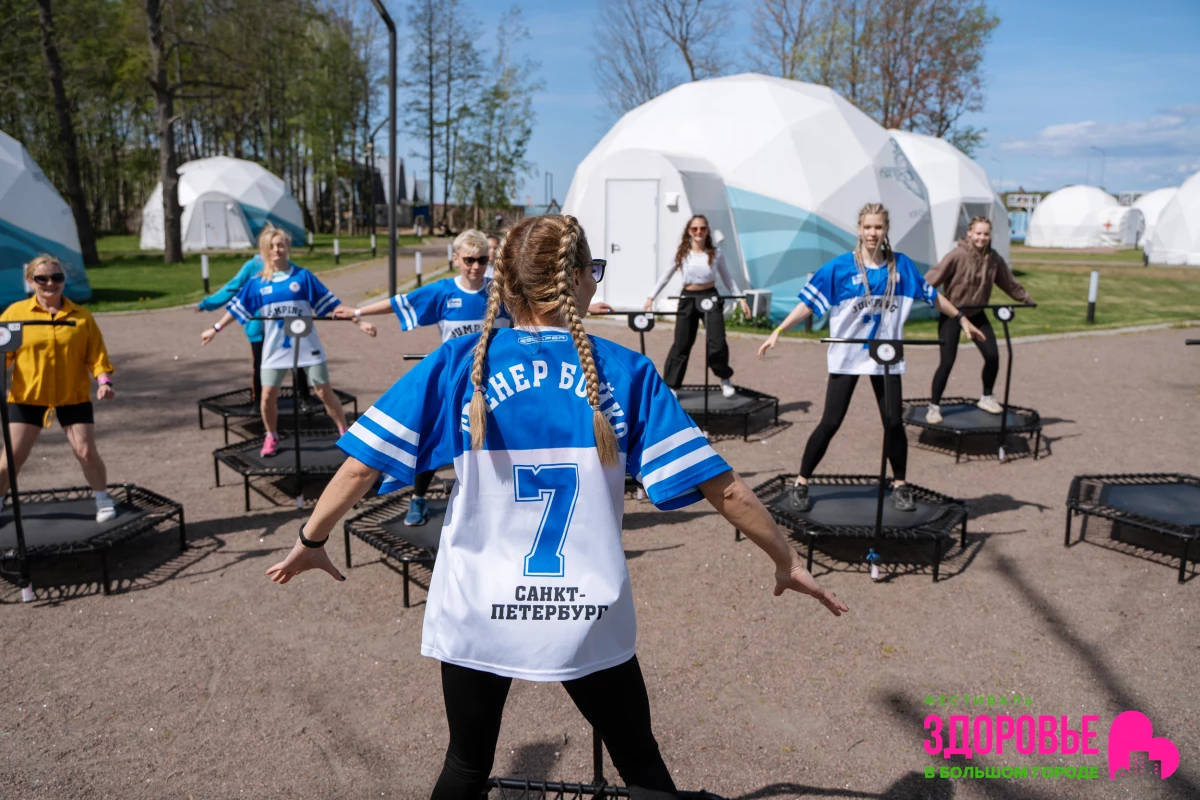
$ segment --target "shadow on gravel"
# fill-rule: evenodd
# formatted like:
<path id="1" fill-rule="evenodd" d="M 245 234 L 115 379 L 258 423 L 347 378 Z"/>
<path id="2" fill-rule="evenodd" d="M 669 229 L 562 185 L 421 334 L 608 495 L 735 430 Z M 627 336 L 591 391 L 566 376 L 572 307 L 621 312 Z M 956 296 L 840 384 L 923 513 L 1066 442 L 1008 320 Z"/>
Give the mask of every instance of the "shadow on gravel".
<path id="1" fill-rule="evenodd" d="M 1051 511 L 1051 507 L 1035 502 L 1018 500 L 1009 495 L 997 493 L 993 493 L 975 498 L 968 498 L 963 500 L 968 506 L 972 520 L 994 514 L 1017 510 L 1027 507 L 1037 508 L 1039 512 Z"/>
<path id="2" fill-rule="evenodd" d="M 790 401 L 792 402 L 781 403 L 779 407 L 779 412 L 781 415 L 789 413 L 793 411 L 798 411 L 804 414 L 809 414 L 812 406 L 812 401 Z"/>
<path id="3" fill-rule="evenodd" d="M 623 530 L 628 531 L 645 529 L 661 525 L 666 526 L 678 524 L 683 524 L 701 517 L 709 516 L 712 512 L 697 512 L 675 511 L 662 512 L 656 511 L 637 511 L 624 514 Z"/>
<path id="4" fill-rule="evenodd" d="M 771 784 L 749 793 L 738 796 L 730 800 L 756 800 L 760 798 L 786 797 L 791 798 L 817 798 L 821 797 L 842 798 L 869 798 L 877 800 L 951 800 L 955 795 L 953 783 L 946 781 L 931 781 L 926 779 L 919 773 L 911 772 L 906 774 L 891 785 L 882 793 L 856 791 L 848 789 L 827 788 L 788 783 Z"/>

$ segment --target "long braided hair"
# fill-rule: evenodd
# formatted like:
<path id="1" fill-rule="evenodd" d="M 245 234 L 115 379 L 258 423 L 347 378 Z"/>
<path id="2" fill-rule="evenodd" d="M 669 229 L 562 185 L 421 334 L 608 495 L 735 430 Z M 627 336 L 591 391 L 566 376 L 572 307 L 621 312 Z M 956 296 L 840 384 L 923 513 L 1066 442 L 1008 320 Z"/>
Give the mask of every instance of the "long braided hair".
<path id="1" fill-rule="evenodd" d="M 487 406 L 485 392 L 487 350 L 497 315 L 502 303 L 516 323 L 527 324 L 538 316 L 555 318 L 570 331 L 585 379 L 587 400 L 593 411 L 593 426 L 600 463 L 609 467 L 618 465 L 619 451 L 616 433 L 601 410 L 600 379 L 593 355 L 591 341 L 585 334 L 574 293 L 574 269 L 591 267 L 583 259 L 586 236 L 577 219 L 571 216 L 547 215 L 525 218 L 512 229 L 498 251 L 481 335 L 474 351 L 471 379 L 474 390 L 469 410 L 472 449 L 483 449 L 486 440 Z"/>
<path id="2" fill-rule="evenodd" d="M 895 289 L 898 282 L 895 253 L 891 246 L 887 234 L 890 224 L 888 210 L 880 203 L 868 203 L 861 208 L 858 217 L 858 242 L 854 251 L 854 259 L 864 290 L 868 311 L 872 308 L 873 296 L 868 277 L 864 254 L 865 250 L 862 228 L 864 218 L 869 215 L 878 215 L 884 218 L 884 236 L 880 246 L 886 260 L 888 271 L 887 283 L 880 311 L 881 315 L 891 308 L 894 301 Z"/>

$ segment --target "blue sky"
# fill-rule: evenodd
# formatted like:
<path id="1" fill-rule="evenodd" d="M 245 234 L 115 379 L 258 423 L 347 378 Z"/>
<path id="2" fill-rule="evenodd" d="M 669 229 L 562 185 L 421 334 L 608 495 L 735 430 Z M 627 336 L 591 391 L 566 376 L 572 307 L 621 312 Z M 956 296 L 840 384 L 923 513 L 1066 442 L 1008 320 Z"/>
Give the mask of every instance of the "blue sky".
<path id="1" fill-rule="evenodd" d="M 1103 165 L 1105 187 L 1114 192 L 1177 185 L 1200 168 L 1200 0 L 1145 0 L 1135 3 L 1112 0 L 999 0 L 988 5 L 1001 19 L 985 58 L 986 107 L 967 121 L 988 130 L 986 145 L 975 156 L 997 185 L 1003 175 L 1003 188 L 1052 190 L 1071 183 L 1098 182 Z M 514 200 L 543 203 L 545 172 L 553 174 L 554 196 L 562 202 L 575 168 L 614 122 L 597 93 L 591 65 L 596 0 L 518 0 L 532 34 L 523 52 L 541 63 L 540 75 L 546 86 L 533 103 L 537 117 L 529 154 L 539 170 Z M 739 63 L 744 62 L 754 0 L 729 0 L 734 12 L 726 47 Z M 485 31 L 511 3 L 501 0 L 464 0 Z M 407 169 L 423 171 L 423 163 L 406 157 Z M 493 41 L 486 32 L 475 40 L 489 48 Z M 411 153 L 415 143 L 400 143 L 401 154 Z"/>

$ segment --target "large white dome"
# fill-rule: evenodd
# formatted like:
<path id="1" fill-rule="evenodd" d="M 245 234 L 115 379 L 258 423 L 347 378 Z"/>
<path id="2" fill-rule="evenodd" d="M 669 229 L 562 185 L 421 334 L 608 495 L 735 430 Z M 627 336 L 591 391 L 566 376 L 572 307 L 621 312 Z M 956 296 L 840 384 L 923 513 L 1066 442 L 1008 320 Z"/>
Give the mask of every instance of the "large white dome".
<path id="1" fill-rule="evenodd" d="M 20 142 L 0 131 L 0 309 L 26 296 L 24 273 L 24 265 L 39 254 L 48 254 L 57 258 L 64 266 L 67 276 L 65 292 L 70 299 L 81 302 L 90 299 L 92 294 L 85 270 L 76 225 L 70 208 Z"/>
<path id="2" fill-rule="evenodd" d="M 1120 205 L 1114 197 L 1098 187 L 1075 184 L 1046 195 L 1033 211 L 1029 223 L 1025 244 L 1032 247 L 1083 248 L 1107 246 L 1102 236 L 1105 211 Z"/>
<path id="3" fill-rule="evenodd" d="M 191 224 L 198 200 L 203 197 L 211 203 L 235 203 L 239 209 L 227 209 L 223 217 L 228 219 L 228 246 L 245 246 L 245 238 L 252 242 L 268 222 L 291 232 L 293 246 L 305 244 L 305 229 L 302 211 L 283 181 L 257 163 L 229 157 L 220 156 L 187 162 L 179 167 L 179 200 L 184 212 L 183 229 L 185 250 L 208 250 L 204 236 L 204 225 L 198 220 L 196 226 Z M 162 186 L 159 182 L 144 206 L 140 245 L 142 249 L 164 249 Z"/>
<path id="4" fill-rule="evenodd" d="M 1142 195 L 1133 203 L 1133 207 L 1138 209 L 1142 212 L 1144 223 L 1144 229 L 1138 241 L 1138 247 L 1147 248 L 1152 238 L 1154 229 L 1164 209 L 1179 191 L 1179 187 L 1169 187 L 1152 191 Z"/>
<path id="5" fill-rule="evenodd" d="M 855 246 L 858 210 L 867 202 L 882 202 L 890 211 L 892 245 L 925 268 L 936 261 L 926 188 L 898 144 L 880 126 L 829 88 L 755 74 L 746 74 L 684 84 L 625 114 L 577 167 L 563 210 L 578 217 L 588 231 L 594 251 L 604 250 L 614 280 L 602 283 L 603 300 L 617 307 L 640 307 L 659 275 L 669 270 L 684 228 L 692 214 L 706 214 L 735 275 L 752 286 L 774 290 L 776 315 L 791 309 L 808 275 L 830 258 Z M 678 277 L 665 294 L 677 294 Z"/>
<path id="6" fill-rule="evenodd" d="M 1186 180 L 1163 209 L 1149 241 L 1148 252 L 1149 260 L 1153 263 L 1179 265 L 1200 266 L 1200 171 Z"/>

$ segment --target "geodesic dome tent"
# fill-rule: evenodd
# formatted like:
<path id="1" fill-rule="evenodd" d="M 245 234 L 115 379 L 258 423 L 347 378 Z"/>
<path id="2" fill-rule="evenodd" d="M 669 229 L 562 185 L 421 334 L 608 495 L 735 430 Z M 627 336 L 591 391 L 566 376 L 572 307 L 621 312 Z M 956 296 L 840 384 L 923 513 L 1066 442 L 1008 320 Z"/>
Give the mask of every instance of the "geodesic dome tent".
<path id="1" fill-rule="evenodd" d="M 81 302 L 90 299 L 92 294 L 84 266 L 76 225 L 70 208 L 23 146 L 7 134 L 0 132 L 0 309 L 27 296 L 24 274 L 25 264 L 40 254 L 50 254 L 62 263 L 67 277 L 64 292 L 73 301 Z"/>
<path id="2" fill-rule="evenodd" d="M 1200 266 L 1200 171 L 1183 183 L 1176 194 L 1165 206 L 1155 226 L 1147 248 L 1150 263 L 1177 265 Z"/>
<path id="3" fill-rule="evenodd" d="M 1142 195 L 1131 206 L 1140 210 L 1143 216 L 1143 231 L 1137 242 L 1139 248 L 1146 248 L 1151 240 L 1154 228 L 1165 207 L 1178 192 L 1178 187 L 1170 187 L 1152 191 Z"/>
<path id="4" fill-rule="evenodd" d="M 882 202 L 890 211 L 892 245 L 925 269 L 936 261 L 926 188 L 900 147 L 884 129 L 829 88 L 755 74 L 686 83 L 625 114 L 578 166 L 563 207 L 585 225 L 593 252 L 608 259 L 608 279 L 600 285 L 601 299 L 616 308 L 640 308 L 661 274 L 670 269 L 686 224 L 693 213 L 706 215 L 733 274 L 745 285 L 773 291 L 772 315 L 778 318 L 792 309 L 809 273 L 856 244 L 857 213 L 866 202 Z M 678 275 L 659 299 L 679 293 Z"/>
<path id="5" fill-rule="evenodd" d="M 1010 234 L 1008 214 L 1002 201 L 992 188 L 985 170 L 951 143 L 937 137 L 892 129 L 888 133 L 897 141 L 924 184 L 929 196 L 936 260 L 940 261 L 956 247 L 957 243 L 966 233 L 970 220 L 976 216 L 987 216 L 992 223 L 992 247 L 1007 261 L 1010 255 Z"/>
<path id="6" fill-rule="evenodd" d="M 1096 186 L 1075 185 L 1063 188 L 1044 197 L 1032 213 L 1028 225 L 1025 243 L 1029 247 L 1082 248 L 1107 246 L 1102 236 L 1104 219 L 1109 210 L 1120 206 L 1116 198 Z"/>
<path id="7" fill-rule="evenodd" d="M 306 240 L 303 215 L 299 205 L 283 181 L 256 163 L 224 156 L 189 161 L 179 168 L 179 200 L 183 209 L 182 230 L 184 251 L 243 248 L 252 245 L 263 228 L 269 223 L 291 232 L 293 246 L 303 245 Z M 158 183 L 144 207 L 140 245 L 142 249 L 164 249 L 162 184 Z"/>
<path id="8" fill-rule="evenodd" d="M 1101 246 L 1108 247 L 1134 247 L 1144 228 L 1144 219 L 1140 210 L 1131 206 L 1116 205 L 1118 206 L 1104 208 L 1097 214 L 1097 222 L 1099 226 Z"/>

